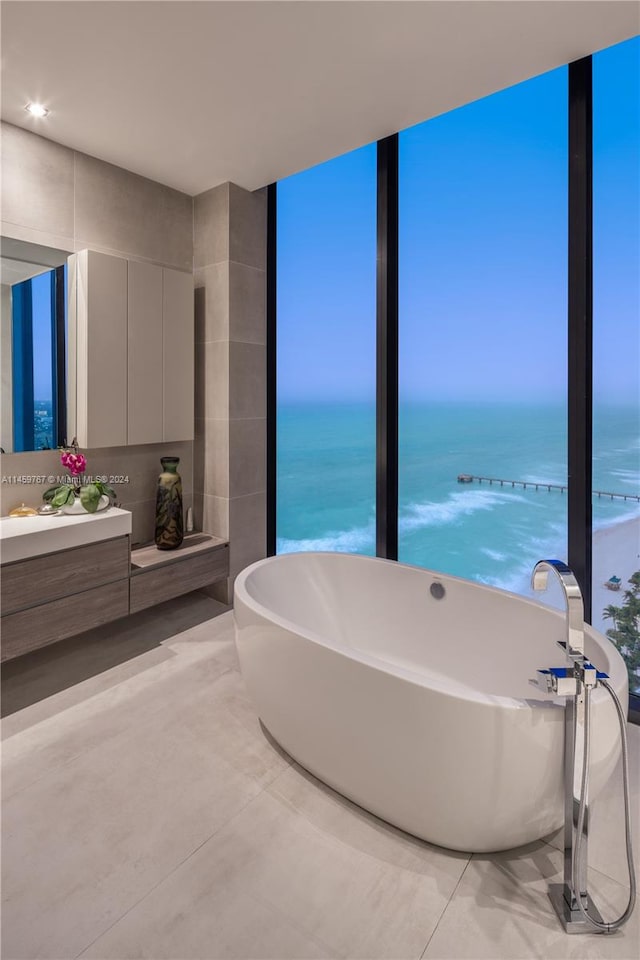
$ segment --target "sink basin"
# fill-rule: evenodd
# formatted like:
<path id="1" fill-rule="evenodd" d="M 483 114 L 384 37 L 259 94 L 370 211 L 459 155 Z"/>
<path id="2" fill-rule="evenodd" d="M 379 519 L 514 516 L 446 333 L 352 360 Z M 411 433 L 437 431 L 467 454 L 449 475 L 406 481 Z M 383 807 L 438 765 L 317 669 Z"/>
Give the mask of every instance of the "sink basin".
<path id="1" fill-rule="evenodd" d="M 129 511 L 114 507 L 93 514 L 65 515 L 22 517 L 0 517 L 0 560 L 4 564 L 124 535 L 130 534 L 132 529 L 131 515 Z"/>

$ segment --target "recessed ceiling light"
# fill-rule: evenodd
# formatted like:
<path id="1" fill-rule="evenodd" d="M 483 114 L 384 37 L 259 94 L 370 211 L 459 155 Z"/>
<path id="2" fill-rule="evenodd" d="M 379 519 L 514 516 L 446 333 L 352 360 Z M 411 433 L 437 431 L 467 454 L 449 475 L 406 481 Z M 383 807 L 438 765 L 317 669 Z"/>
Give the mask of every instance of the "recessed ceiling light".
<path id="1" fill-rule="evenodd" d="M 25 109 L 33 116 L 38 118 L 42 118 L 47 116 L 50 111 L 42 103 L 31 102 L 26 105 Z"/>

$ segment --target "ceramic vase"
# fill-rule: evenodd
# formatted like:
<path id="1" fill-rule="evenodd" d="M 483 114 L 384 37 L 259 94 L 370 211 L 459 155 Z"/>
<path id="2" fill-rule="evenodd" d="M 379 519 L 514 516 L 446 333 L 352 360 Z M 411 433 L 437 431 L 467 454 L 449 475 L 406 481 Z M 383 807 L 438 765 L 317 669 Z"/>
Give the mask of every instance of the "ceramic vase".
<path id="1" fill-rule="evenodd" d="M 162 471 L 158 479 L 156 503 L 155 541 L 158 549 L 169 550 L 178 548 L 183 540 L 183 513 L 181 477 L 177 471 L 179 457 L 161 457 Z"/>
<path id="2" fill-rule="evenodd" d="M 72 503 L 63 505 L 61 509 L 61 513 L 75 515 L 88 513 L 83 505 L 79 497 L 76 497 Z M 96 511 L 96 513 L 103 510 L 110 506 L 110 498 L 105 495 L 101 495 Z"/>

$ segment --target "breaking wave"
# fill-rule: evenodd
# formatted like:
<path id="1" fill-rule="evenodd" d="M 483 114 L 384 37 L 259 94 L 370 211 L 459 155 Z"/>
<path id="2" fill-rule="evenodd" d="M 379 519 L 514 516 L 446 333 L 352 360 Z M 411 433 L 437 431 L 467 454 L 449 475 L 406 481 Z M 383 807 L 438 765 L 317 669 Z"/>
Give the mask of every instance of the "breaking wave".
<path id="1" fill-rule="evenodd" d="M 368 526 L 353 528 L 349 530 L 329 532 L 321 537 L 296 539 L 279 538 L 277 542 L 277 552 L 281 553 L 326 551 L 333 552 L 358 553 L 375 553 L 375 523 L 371 522 Z"/>
<path id="2" fill-rule="evenodd" d="M 409 532 L 427 527 L 459 523 L 461 519 L 478 511 L 489 511 L 502 504 L 513 502 L 526 502 L 524 497 L 514 493 L 499 492 L 494 490 L 472 490 L 451 494 L 446 501 L 440 502 L 427 501 L 422 503 L 412 503 L 405 507 L 399 520 L 399 531 Z"/>

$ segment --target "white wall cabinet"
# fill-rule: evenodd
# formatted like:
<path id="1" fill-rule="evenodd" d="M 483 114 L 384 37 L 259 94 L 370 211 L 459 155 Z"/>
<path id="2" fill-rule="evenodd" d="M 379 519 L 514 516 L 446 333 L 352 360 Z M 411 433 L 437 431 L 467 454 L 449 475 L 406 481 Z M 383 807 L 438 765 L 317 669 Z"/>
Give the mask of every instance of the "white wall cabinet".
<path id="1" fill-rule="evenodd" d="M 147 263 L 129 261 L 128 266 L 128 425 L 127 444 L 140 444 L 152 442 L 160 442 L 164 439 L 163 422 L 163 268 Z"/>
<path id="2" fill-rule="evenodd" d="M 127 445 L 127 260 L 84 249 L 70 259 L 75 268 L 75 283 L 69 283 L 70 300 L 69 312 L 68 441 L 77 436 L 80 445 L 85 448 Z"/>
<path id="3" fill-rule="evenodd" d="M 75 435 L 81 447 L 117 446 L 192 439 L 194 435 L 194 333 L 193 280 L 190 274 L 141 262 L 85 250 L 70 258 L 69 282 L 68 405 L 68 439 Z"/>

